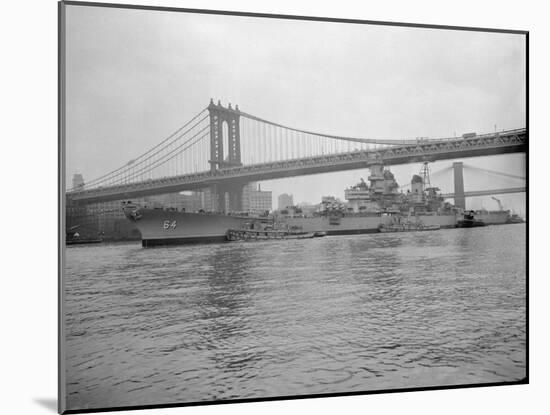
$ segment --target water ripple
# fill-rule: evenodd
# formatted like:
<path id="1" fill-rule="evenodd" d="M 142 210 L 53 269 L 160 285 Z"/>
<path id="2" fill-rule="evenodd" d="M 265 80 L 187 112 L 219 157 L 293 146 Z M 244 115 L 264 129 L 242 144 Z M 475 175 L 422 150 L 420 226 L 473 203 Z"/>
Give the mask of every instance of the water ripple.
<path id="1" fill-rule="evenodd" d="M 525 225 L 480 228 L 422 233 L 367 235 L 246 244 L 222 244 L 143 249 L 134 244 L 121 244 L 71 247 L 67 251 L 66 278 L 66 341 L 68 409 L 261 397 L 519 380 L 525 376 L 526 313 L 525 292 Z"/>

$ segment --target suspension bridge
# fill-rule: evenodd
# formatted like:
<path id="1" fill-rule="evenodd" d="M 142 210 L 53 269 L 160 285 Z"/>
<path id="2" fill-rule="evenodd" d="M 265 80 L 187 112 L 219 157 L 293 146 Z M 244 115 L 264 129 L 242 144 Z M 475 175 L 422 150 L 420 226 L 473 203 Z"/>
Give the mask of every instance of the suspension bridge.
<path id="1" fill-rule="evenodd" d="M 525 185 L 526 177 L 479 167 L 465 163 L 461 161 L 431 173 L 431 178 L 436 178 L 436 183 L 447 180 L 446 174 L 450 172 L 453 179 L 455 192 L 451 193 L 442 193 L 441 196 L 445 199 L 454 199 L 454 204 L 459 207 L 465 208 L 465 198 L 485 196 L 500 195 L 515 193 L 524 193 L 527 189 Z M 495 188 L 489 189 L 464 191 L 464 180 L 463 173 L 465 172 L 472 174 L 481 173 L 483 176 L 492 180 L 497 179 L 505 180 L 508 185 L 512 179 L 516 187 Z M 400 188 L 403 189 L 410 185 L 406 184 Z M 429 182 L 427 185 L 432 186 Z"/>
<path id="2" fill-rule="evenodd" d="M 152 148 L 121 166 L 77 188 L 69 189 L 66 194 L 74 203 L 87 204 L 209 188 L 214 196 L 211 209 L 217 212 L 225 207 L 234 211 L 242 210 L 242 188 L 249 182 L 365 168 L 378 164 L 392 165 L 525 152 L 527 147 L 527 133 L 525 128 L 479 135 L 472 133 L 460 137 L 442 138 L 389 139 L 349 137 L 326 134 L 290 127 L 249 114 L 230 104 L 226 107 L 211 100 L 209 105 L 181 127 Z M 448 196 L 460 200 L 467 196 L 464 191 L 461 163 L 454 163 L 455 192 Z M 507 188 L 507 193 L 525 190 L 521 188 Z"/>

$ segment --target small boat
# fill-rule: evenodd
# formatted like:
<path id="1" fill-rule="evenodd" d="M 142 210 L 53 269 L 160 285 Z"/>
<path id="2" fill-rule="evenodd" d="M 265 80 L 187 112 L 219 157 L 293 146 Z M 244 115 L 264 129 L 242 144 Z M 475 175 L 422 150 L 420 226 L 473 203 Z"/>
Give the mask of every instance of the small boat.
<path id="1" fill-rule="evenodd" d="M 229 241 L 251 241 L 270 240 L 293 239 L 307 239 L 312 238 L 315 236 L 314 232 L 293 232 L 282 230 L 267 230 L 263 229 L 261 230 L 255 229 L 229 229 L 226 233 L 226 239 Z"/>
<path id="2" fill-rule="evenodd" d="M 378 226 L 378 231 L 383 233 L 396 232 L 403 232 L 426 231 L 432 231 L 440 229 L 440 225 L 425 225 L 421 223 L 405 222 L 403 223 L 396 223 L 388 225 L 382 224 Z"/>
<path id="3" fill-rule="evenodd" d="M 104 241 L 101 239 L 67 239 L 66 241 L 66 245 L 71 245 L 86 244 L 90 244 L 101 243 Z"/>
<path id="4" fill-rule="evenodd" d="M 237 229 L 228 229 L 226 232 L 226 240 L 231 241 L 253 241 L 266 240 L 289 239 L 307 239 L 315 237 L 315 232 L 305 232 L 300 226 L 284 227 L 280 224 L 272 223 L 262 223 L 254 221 L 246 224 L 241 228 Z"/>
<path id="5" fill-rule="evenodd" d="M 464 228 L 477 227 L 486 226 L 486 223 L 481 220 L 476 220 L 474 216 L 475 211 L 471 210 L 472 211 L 466 211 L 465 210 L 464 215 L 462 220 L 458 220 L 456 226 L 458 228 Z"/>
<path id="6" fill-rule="evenodd" d="M 506 223 L 509 224 L 525 223 L 525 220 L 522 218 L 517 214 L 512 214 L 507 218 Z"/>
<path id="7" fill-rule="evenodd" d="M 66 233 L 66 239 L 65 241 L 66 245 L 88 244 L 99 243 L 103 242 L 102 233 L 97 237 L 93 237 L 87 236 L 82 237 L 76 230 L 81 227 L 79 224 L 68 229 Z"/>

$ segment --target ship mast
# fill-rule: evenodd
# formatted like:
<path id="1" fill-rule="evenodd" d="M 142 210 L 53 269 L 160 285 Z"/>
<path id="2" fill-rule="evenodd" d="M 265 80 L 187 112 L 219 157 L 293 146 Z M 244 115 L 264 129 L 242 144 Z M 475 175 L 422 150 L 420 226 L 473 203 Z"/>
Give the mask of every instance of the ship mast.
<path id="1" fill-rule="evenodd" d="M 425 161 L 427 162 L 424 162 L 420 170 L 420 171 L 419 175 L 423 178 L 424 189 L 428 189 L 431 188 L 430 175 L 429 162 Z"/>

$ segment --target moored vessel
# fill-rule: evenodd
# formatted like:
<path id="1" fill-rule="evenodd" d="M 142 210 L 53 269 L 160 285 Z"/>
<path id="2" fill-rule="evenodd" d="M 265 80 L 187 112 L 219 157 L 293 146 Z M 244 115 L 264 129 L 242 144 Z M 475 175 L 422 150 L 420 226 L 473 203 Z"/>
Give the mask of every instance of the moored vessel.
<path id="1" fill-rule="evenodd" d="M 228 229 L 226 233 L 226 239 L 229 241 L 253 241 L 272 240 L 295 239 L 309 239 L 317 236 L 315 232 L 304 232 L 301 228 L 295 227 L 284 227 L 274 222 L 269 222 L 253 220 L 245 223 L 241 228 L 235 229 Z"/>
<path id="2" fill-rule="evenodd" d="M 517 214 L 512 214 L 506 219 L 506 223 L 508 224 L 512 224 L 525 223 L 525 220 Z"/>
<path id="3" fill-rule="evenodd" d="M 262 230 L 240 229 L 229 229 L 226 234 L 226 239 L 229 241 L 251 241 L 274 240 L 299 239 L 308 239 L 313 238 L 316 236 L 314 232 L 291 232 L 283 230 Z"/>
<path id="4" fill-rule="evenodd" d="M 409 221 L 401 223 L 395 223 L 388 225 L 381 224 L 378 229 L 380 233 L 403 232 L 428 231 L 432 231 L 441 229 L 441 225 L 425 225 L 420 222 L 415 223 Z"/>
<path id="5" fill-rule="evenodd" d="M 459 228 L 464 228 L 477 227 L 486 226 L 486 223 L 478 218 L 475 217 L 475 211 L 471 210 L 473 211 L 468 211 L 464 212 L 464 214 L 463 219 L 457 221 L 456 227 Z"/>
<path id="6" fill-rule="evenodd" d="M 98 236 L 86 232 L 82 235 L 77 231 L 82 225 L 75 225 L 67 229 L 65 239 L 65 244 L 68 245 L 94 244 L 103 242 L 102 234 L 96 235 Z"/>

